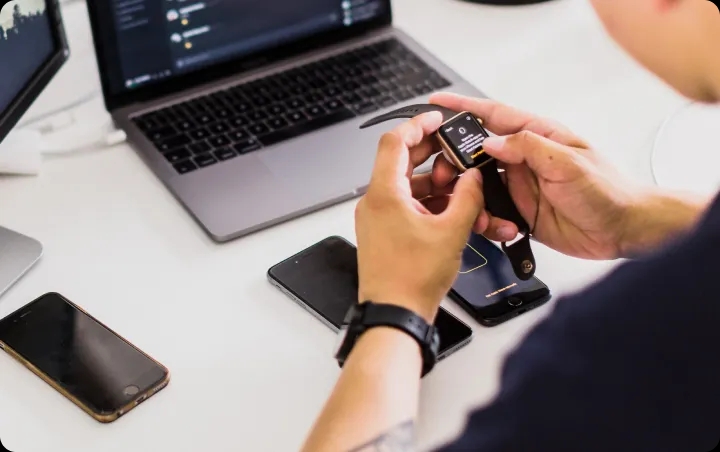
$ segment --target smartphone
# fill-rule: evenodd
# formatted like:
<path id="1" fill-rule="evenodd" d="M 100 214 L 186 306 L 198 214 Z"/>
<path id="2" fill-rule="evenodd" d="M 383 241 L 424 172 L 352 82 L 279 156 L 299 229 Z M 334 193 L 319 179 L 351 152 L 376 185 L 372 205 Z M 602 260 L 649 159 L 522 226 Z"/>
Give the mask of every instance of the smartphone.
<path id="1" fill-rule="evenodd" d="M 497 245 L 480 235 L 472 234 L 463 252 L 461 267 L 457 278 L 448 296 L 457 303 L 480 323 L 486 326 L 496 326 L 545 303 L 551 299 L 550 289 L 536 277 L 523 281 L 516 277 L 509 259 Z"/>
<path id="2" fill-rule="evenodd" d="M 170 377 L 167 369 L 60 294 L 48 293 L 31 302 L 0 321 L 0 347 L 43 380 L 99 422 L 112 422 L 128 412 L 167 385 Z"/>
<path id="3" fill-rule="evenodd" d="M 358 300 L 358 278 L 357 251 L 354 245 L 341 237 L 333 236 L 322 241 L 270 268 L 268 272 L 268 278 L 270 282 L 333 330 L 339 331 L 347 312 Z M 439 360 L 445 358 L 471 341 L 473 334 L 471 328 L 441 307 L 436 317 L 434 325 L 438 328 L 440 340 Z"/>

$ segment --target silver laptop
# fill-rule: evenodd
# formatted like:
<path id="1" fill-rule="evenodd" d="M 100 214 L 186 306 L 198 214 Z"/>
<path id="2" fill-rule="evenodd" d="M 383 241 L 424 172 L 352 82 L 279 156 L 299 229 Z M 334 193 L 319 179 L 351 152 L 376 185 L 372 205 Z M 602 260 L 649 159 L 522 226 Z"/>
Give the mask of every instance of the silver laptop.
<path id="1" fill-rule="evenodd" d="M 96 0 L 88 3 L 106 105 L 117 125 L 127 132 L 130 141 L 150 168 L 214 240 L 224 242 L 362 194 L 368 184 L 381 128 L 361 132 L 358 127 L 366 118 L 399 105 L 425 101 L 433 91 L 446 90 L 480 96 L 480 92 L 393 25 L 390 0 L 154 0 Z"/>

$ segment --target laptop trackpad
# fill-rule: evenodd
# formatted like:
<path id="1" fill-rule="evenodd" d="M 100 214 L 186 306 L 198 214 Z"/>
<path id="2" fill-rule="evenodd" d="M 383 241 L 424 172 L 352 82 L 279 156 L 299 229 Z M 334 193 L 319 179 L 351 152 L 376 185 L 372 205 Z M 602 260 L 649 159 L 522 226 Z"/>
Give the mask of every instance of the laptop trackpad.
<path id="1" fill-rule="evenodd" d="M 366 184 L 371 173 L 374 150 L 371 146 L 338 150 L 331 148 L 327 143 L 323 144 L 310 138 L 309 140 L 298 140 L 280 147 L 262 152 L 262 160 L 276 178 L 282 180 L 283 185 L 290 189 L 294 189 L 313 198 L 320 198 L 326 201 L 350 193 L 358 187 Z M 367 148 L 367 156 L 358 153 L 364 154 Z"/>

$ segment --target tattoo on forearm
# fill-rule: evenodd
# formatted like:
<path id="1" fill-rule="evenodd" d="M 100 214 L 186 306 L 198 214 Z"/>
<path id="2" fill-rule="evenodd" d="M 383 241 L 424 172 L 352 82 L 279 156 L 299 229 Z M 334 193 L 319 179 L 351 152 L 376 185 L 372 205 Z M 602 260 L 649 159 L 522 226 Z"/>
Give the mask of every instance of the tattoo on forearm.
<path id="1" fill-rule="evenodd" d="M 410 420 L 399 425 L 368 442 L 350 451 L 351 452 L 415 452 L 415 426 L 414 421 Z"/>

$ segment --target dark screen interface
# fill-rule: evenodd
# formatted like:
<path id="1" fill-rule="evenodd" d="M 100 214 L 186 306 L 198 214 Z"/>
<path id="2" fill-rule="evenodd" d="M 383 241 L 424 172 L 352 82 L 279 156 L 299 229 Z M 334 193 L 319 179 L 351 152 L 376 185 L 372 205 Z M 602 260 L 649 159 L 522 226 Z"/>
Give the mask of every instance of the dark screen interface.
<path id="1" fill-rule="evenodd" d="M 16 0 L 5 3 L 0 12 L 0 115 L 4 113 L 11 103 L 28 84 L 35 74 L 52 55 L 55 48 L 55 42 L 53 36 L 53 31 L 46 9 L 45 0 Z"/>
<path id="2" fill-rule="evenodd" d="M 358 278 L 357 251 L 354 246 L 338 238 L 332 238 L 287 262 L 287 265 L 279 265 L 274 276 L 306 303 L 323 316 L 337 328 L 341 326 L 349 309 L 358 302 Z M 466 338 L 472 331 L 441 309 L 436 317 L 435 324 L 439 331 L 441 352 Z"/>
<path id="3" fill-rule="evenodd" d="M 9 318 L 0 322 L 0 340 L 11 348 L 83 402 L 94 408 L 96 412 L 111 412 L 123 406 L 138 395 L 128 396 L 124 394 L 126 386 L 139 385 L 141 381 L 159 381 L 164 377 L 163 372 L 155 363 L 87 316 L 74 308 L 57 295 L 46 295 L 21 311 L 17 317 Z"/>
<path id="4" fill-rule="evenodd" d="M 116 79 L 110 81 L 115 92 L 133 88 L 182 73 L 201 69 L 210 65 L 256 53 L 324 31 L 348 27 L 376 18 L 385 12 L 386 0 L 102 0 L 99 9 L 107 15 L 108 25 L 113 25 L 119 62 Z"/>
<path id="5" fill-rule="evenodd" d="M 467 113 L 458 117 L 444 125 L 440 130 L 441 136 L 453 149 L 457 150 L 456 155 L 461 161 L 466 168 L 476 167 L 490 159 L 488 155 L 484 153 L 482 145 L 488 134 L 478 121 L 471 114 Z"/>
<path id="6" fill-rule="evenodd" d="M 523 281 L 516 277 L 511 263 L 505 254 L 491 242 L 481 236 L 473 234 L 468 241 L 463 253 L 460 271 L 453 288 L 459 295 L 475 307 L 480 308 L 490 306 L 510 296 L 541 289 L 542 285 L 534 278 L 527 281 Z"/>

